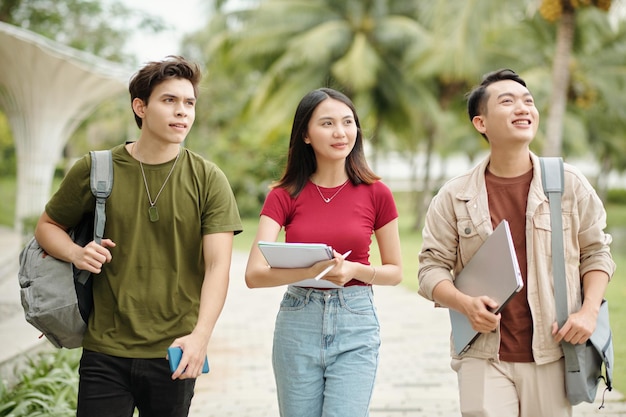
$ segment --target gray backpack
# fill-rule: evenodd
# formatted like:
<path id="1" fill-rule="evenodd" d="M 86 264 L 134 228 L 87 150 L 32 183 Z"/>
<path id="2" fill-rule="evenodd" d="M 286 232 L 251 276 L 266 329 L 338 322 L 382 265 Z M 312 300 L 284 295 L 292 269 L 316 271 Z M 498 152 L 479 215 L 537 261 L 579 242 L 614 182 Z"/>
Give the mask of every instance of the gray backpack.
<path id="1" fill-rule="evenodd" d="M 21 302 L 24 310 L 26 321 L 39 330 L 57 348 L 75 348 L 80 347 L 93 304 L 92 281 L 91 273 L 76 268 L 73 264 L 56 259 L 46 253 L 33 237 L 20 253 L 18 277 L 20 286 Z M 84 246 L 92 240 L 99 244 L 103 236 L 106 219 L 105 208 L 106 200 L 111 193 L 113 182 L 113 171 L 111 151 L 90 151 L 92 161 L 90 179 L 91 190 L 96 199 L 95 213 L 94 217 L 87 215 L 77 226 L 70 230 L 70 235 L 75 243 Z"/>

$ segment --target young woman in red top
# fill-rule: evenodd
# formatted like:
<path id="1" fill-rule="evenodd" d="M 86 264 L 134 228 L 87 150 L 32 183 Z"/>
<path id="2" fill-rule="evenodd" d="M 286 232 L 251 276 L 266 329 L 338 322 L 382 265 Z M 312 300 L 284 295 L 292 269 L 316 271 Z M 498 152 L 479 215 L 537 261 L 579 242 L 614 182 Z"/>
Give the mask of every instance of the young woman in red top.
<path id="1" fill-rule="evenodd" d="M 257 235 L 250 253 L 246 273 L 246 283 L 250 288 L 288 285 L 277 317 L 274 336 L 273 363 L 281 416 L 317 417 L 322 416 L 367 416 L 377 368 L 380 341 L 378 320 L 373 302 L 372 285 L 397 285 L 402 279 L 401 255 L 396 205 L 390 190 L 368 166 L 364 154 L 361 128 L 353 103 L 343 94 L 327 87 L 309 92 L 301 101 L 296 111 L 291 134 L 287 166 L 281 179 L 272 186 L 261 212 Z M 257 245 L 258 241 L 276 241 L 283 227 L 286 242 L 325 243 L 334 249 L 334 259 L 317 263 L 311 267 L 286 269 L 269 267 Z M 372 266 L 368 260 L 373 233 L 376 237 L 382 265 Z M 299 281 L 313 277 L 329 265 L 335 265 L 314 287 L 302 286 Z M 340 255 L 349 252 L 346 260 Z"/>

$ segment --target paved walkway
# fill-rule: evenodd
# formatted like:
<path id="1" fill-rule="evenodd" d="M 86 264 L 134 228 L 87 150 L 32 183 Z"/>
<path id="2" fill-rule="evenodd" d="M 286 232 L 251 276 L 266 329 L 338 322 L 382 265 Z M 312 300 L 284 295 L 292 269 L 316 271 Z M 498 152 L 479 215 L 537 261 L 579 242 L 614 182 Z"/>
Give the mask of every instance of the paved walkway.
<path id="1" fill-rule="evenodd" d="M 459 417 L 456 376 L 449 366 L 448 347 L 449 323 L 446 310 L 432 308 L 430 303 L 401 286 L 393 287 L 375 287 L 375 298 L 380 320 L 382 341 L 379 371 L 371 406 L 371 417 Z M 243 276 L 247 254 L 236 252 L 233 257 L 230 289 L 225 307 L 216 327 L 208 352 L 211 372 L 199 378 L 190 413 L 190 417 L 278 417 L 271 362 L 272 336 L 275 316 L 285 288 L 247 289 Z M 38 332 L 24 321 L 19 299 L 19 288 L 16 277 L 17 257 L 21 243 L 10 230 L 0 228 L 0 337 L 4 346 L 0 351 L 0 366 L 11 364 L 15 357 L 47 344 L 37 340 Z M 605 409 L 597 410 L 599 402 L 574 407 L 574 417 L 609 416 L 626 416 L 626 405 L 621 394 L 615 391 L 606 395 Z M 415 277 L 404 277 L 409 280 Z"/>
<path id="2" fill-rule="evenodd" d="M 375 298 L 381 326 L 382 341 L 379 370 L 371 406 L 370 417 L 459 417 L 456 375 L 449 366 L 449 318 L 446 310 L 433 308 L 432 304 L 402 286 L 392 287 L 374 287 Z M 285 288 L 249 289 L 245 286 L 243 275 L 246 259 L 244 254 L 234 253 L 230 290 L 224 310 L 214 332 L 209 348 L 210 373 L 198 379 L 190 417 L 278 417 L 275 387 L 271 365 L 271 354 L 274 319 Z M 614 391 L 606 395 L 605 409 L 597 410 L 599 404 L 582 404 L 574 408 L 574 417 L 609 416 L 626 416 L 626 405 L 621 394 Z"/>

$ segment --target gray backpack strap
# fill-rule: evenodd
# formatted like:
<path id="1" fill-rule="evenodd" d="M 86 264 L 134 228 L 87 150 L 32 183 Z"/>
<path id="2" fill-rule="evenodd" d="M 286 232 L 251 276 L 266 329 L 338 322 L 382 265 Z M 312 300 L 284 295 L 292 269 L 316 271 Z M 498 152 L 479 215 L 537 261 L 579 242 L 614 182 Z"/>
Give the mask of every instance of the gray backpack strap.
<path id="1" fill-rule="evenodd" d="M 106 220 L 105 206 L 106 200 L 109 196 L 111 192 L 113 184 L 113 170 L 112 155 L 110 150 L 105 150 L 101 151 L 90 151 L 92 162 L 90 180 L 91 190 L 96 199 L 96 203 L 94 223 L 94 242 L 100 244 L 103 237 Z"/>
<path id="2" fill-rule="evenodd" d="M 542 180 L 544 191 L 550 199 L 550 193 L 557 193 L 553 196 L 558 196 L 560 202 L 560 196 L 564 191 L 563 161 L 561 157 L 542 157 L 540 158 Z"/>
<path id="3" fill-rule="evenodd" d="M 544 187 L 544 191 L 549 199 L 552 236 L 552 260 L 557 316 L 559 327 L 563 325 L 567 319 L 568 315 L 567 300 L 567 289 L 565 277 L 564 251 L 562 231 L 561 202 L 561 197 L 563 190 L 563 162 L 561 158 L 557 157 L 540 157 L 542 181 Z"/>
<path id="4" fill-rule="evenodd" d="M 561 199 L 564 188 L 563 160 L 559 157 L 540 157 L 542 181 L 544 190 L 549 200 L 552 236 L 552 263 L 556 311 L 559 328 L 563 326 L 568 317 L 567 288 L 565 269 L 563 235 Z M 580 370 L 578 363 L 578 359 L 573 345 L 564 341 L 561 344 L 566 360 L 565 362 L 569 372 L 576 372 Z"/>
<path id="5" fill-rule="evenodd" d="M 93 232 L 93 239 L 96 243 L 100 244 L 103 237 L 106 220 L 105 206 L 106 200 L 111 193 L 113 182 L 113 174 L 112 155 L 110 150 L 105 150 L 101 151 L 90 151 L 91 161 L 90 184 L 91 190 L 96 200 L 94 215 Z M 91 275 L 89 272 L 82 270 L 75 270 L 75 280 L 81 284 L 85 285 Z"/>

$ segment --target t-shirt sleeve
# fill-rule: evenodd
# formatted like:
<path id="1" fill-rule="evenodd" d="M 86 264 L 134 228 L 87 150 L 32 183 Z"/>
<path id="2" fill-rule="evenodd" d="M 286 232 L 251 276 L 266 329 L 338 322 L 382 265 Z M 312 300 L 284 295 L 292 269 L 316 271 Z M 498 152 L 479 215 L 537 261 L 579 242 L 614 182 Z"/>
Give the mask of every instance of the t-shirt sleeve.
<path id="1" fill-rule="evenodd" d="M 278 223 L 279 225 L 283 226 L 288 225 L 291 208 L 293 204 L 293 200 L 287 191 L 282 188 L 272 188 L 268 194 L 265 201 L 260 214 L 268 216 Z"/>
<path id="2" fill-rule="evenodd" d="M 91 161 L 89 153 L 78 160 L 70 169 L 64 178 L 59 187 L 45 206 L 46 213 L 51 219 L 60 224 L 70 228 L 78 224 L 85 214 L 94 212 L 95 200 L 91 192 L 90 183 L 90 177 Z"/>
<path id="3" fill-rule="evenodd" d="M 233 231 L 236 235 L 243 230 L 238 209 L 235 198 L 227 178 L 223 172 L 215 165 L 209 164 L 208 196 L 205 203 L 202 215 L 202 235 L 214 233 L 227 232 Z"/>
<path id="4" fill-rule="evenodd" d="M 374 226 L 374 230 L 378 230 L 390 222 L 398 217 L 397 207 L 392 193 L 388 186 L 380 181 L 373 184 L 376 209 L 376 218 Z"/>

